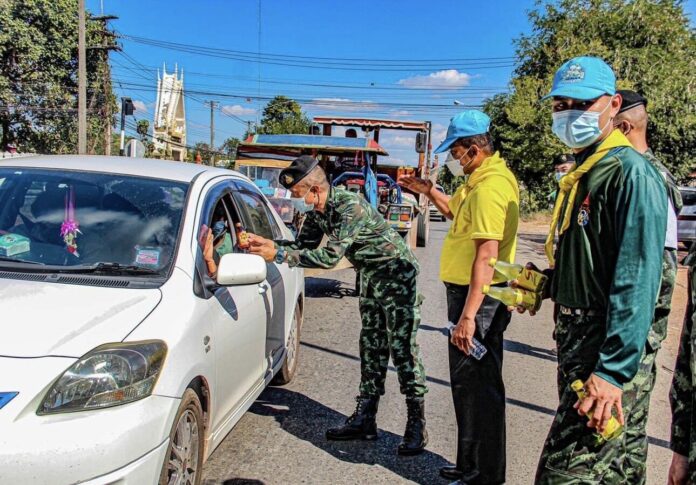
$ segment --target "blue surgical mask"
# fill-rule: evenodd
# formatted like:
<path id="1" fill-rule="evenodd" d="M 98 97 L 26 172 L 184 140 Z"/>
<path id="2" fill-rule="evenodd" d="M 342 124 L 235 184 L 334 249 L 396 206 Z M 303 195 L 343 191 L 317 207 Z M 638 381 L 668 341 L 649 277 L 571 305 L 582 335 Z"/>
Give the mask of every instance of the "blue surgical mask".
<path id="1" fill-rule="evenodd" d="M 588 147 L 599 139 L 605 126 L 600 128 L 599 123 L 600 116 L 612 105 L 610 100 L 606 107 L 600 112 L 576 110 L 568 110 L 552 113 L 553 123 L 552 130 L 557 137 L 568 147 L 576 149 Z M 607 121 L 607 126 L 611 121 L 611 119 Z"/>
<path id="2" fill-rule="evenodd" d="M 293 198 L 290 199 L 292 203 L 295 210 L 300 213 L 306 213 L 311 211 L 315 209 L 315 204 L 309 204 L 305 201 L 308 191 L 303 197 Z"/>
<path id="3" fill-rule="evenodd" d="M 555 172 L 554 177 L 555 175 L 555 180 L 558 182 L 560 182 L 561 178 L 567 174 L 563 172 Z"/>

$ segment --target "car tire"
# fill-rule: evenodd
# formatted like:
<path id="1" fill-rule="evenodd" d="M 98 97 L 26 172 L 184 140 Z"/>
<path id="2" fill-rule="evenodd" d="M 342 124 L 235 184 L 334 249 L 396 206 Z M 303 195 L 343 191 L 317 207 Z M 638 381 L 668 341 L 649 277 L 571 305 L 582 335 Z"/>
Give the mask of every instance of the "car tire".
<path id="1" fill-rule="evenodd" d="M 282 366 L 272 381 L 273 385 L 285 385 L 291 382 L 295 375 L 298 365 L 298 361 L 300 345 L 300 336 L 302 316 L 299 306 L 296 306 L 287 343 L 286 355 Z"/>
<path id="2" fill-rule="evenodd" d="M 199 485 L 202 478 L 205 435 L 205 430 L 202 405 L 198 396 L 190 387 L 184 393 L 170 433 L 168 446 L 159 481 L 159 485 L 182 484 Z"/>

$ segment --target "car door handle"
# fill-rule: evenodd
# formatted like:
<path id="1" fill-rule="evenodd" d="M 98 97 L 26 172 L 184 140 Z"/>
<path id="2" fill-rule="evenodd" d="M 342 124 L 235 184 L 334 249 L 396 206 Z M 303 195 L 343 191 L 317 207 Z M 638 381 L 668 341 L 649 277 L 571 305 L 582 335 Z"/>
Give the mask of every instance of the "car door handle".
<path id="1" fill-rule="evenodd" d="M 263 294 L 266 293 L 269 288 L 269 286 L 265 283 L 260 283 L 259 286 L 258 290 L 259 294 Z"/>

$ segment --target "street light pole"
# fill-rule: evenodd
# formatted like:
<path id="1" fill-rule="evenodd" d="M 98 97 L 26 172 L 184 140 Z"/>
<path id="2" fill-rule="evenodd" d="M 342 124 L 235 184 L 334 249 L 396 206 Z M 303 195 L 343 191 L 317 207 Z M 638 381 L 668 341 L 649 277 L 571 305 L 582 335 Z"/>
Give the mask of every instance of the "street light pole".
<path id="1" fill-rule="evenodd" d="M 78 154 L 86 154 L 87 137 L 86 134 L 87 125 L 86 108 L 86 48 L 85 19 L 85 0 L 79 0 L 78 3 Z"/>
<path id="2" fill-rule="evenodd" d="M 209 101 L 210 107 L 210 154 L 209 165 L 214 166 L 215 164 L 214 159 L 215 155 L 214 153 L 215 149 L 214 140 L 214 130 L 215 132 L 214 123 L 214 110 L 218 103 L 213 100 Z"/>

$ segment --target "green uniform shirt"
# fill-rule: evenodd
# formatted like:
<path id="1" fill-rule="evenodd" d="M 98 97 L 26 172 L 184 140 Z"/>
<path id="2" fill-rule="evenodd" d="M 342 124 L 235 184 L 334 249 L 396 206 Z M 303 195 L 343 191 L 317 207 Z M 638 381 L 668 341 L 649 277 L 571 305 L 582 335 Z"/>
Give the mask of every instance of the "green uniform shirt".
<path id="1" fill-rule="evenodd" d="M 556 270 L 551 282 L 551 294 L 554 302 L 570 308 L 591 309 L 606 315 L 606 336 L 600 349 L 595 374 L 620 387 L 635 375 L 651 324 L 661 276 L 663 251 L 667 219 L 667 202 L 663 178 L 648 161 L 631 147 L 619 147 L 611 150 L 580 180 L 569 227 L 560 238 L 556 254 Z M 582 164 L 597 148 L 597 143 L 576 156 L 576 163 Z"/>
<path id="2" fill-rule="evenodd" d="M 287 261 L 290 266 L 329 268 L 335 267 L 344 255 L 358 270 L 368 267 L 378 267 L 396 259 L 402 259 L 411 263 L 418 269 L 417 259 L 401 236 L 391 228 L 382 215 L 375 209 L 359 194 L 341 189 L 333 189 L 333 194 L 324 213 L 313 211 L 308 214 L 297 240 L 289 243 L 280 243 L 288 249 Z M 328 238 L 326 247 L 318 248 L 325 234 Z"/>

